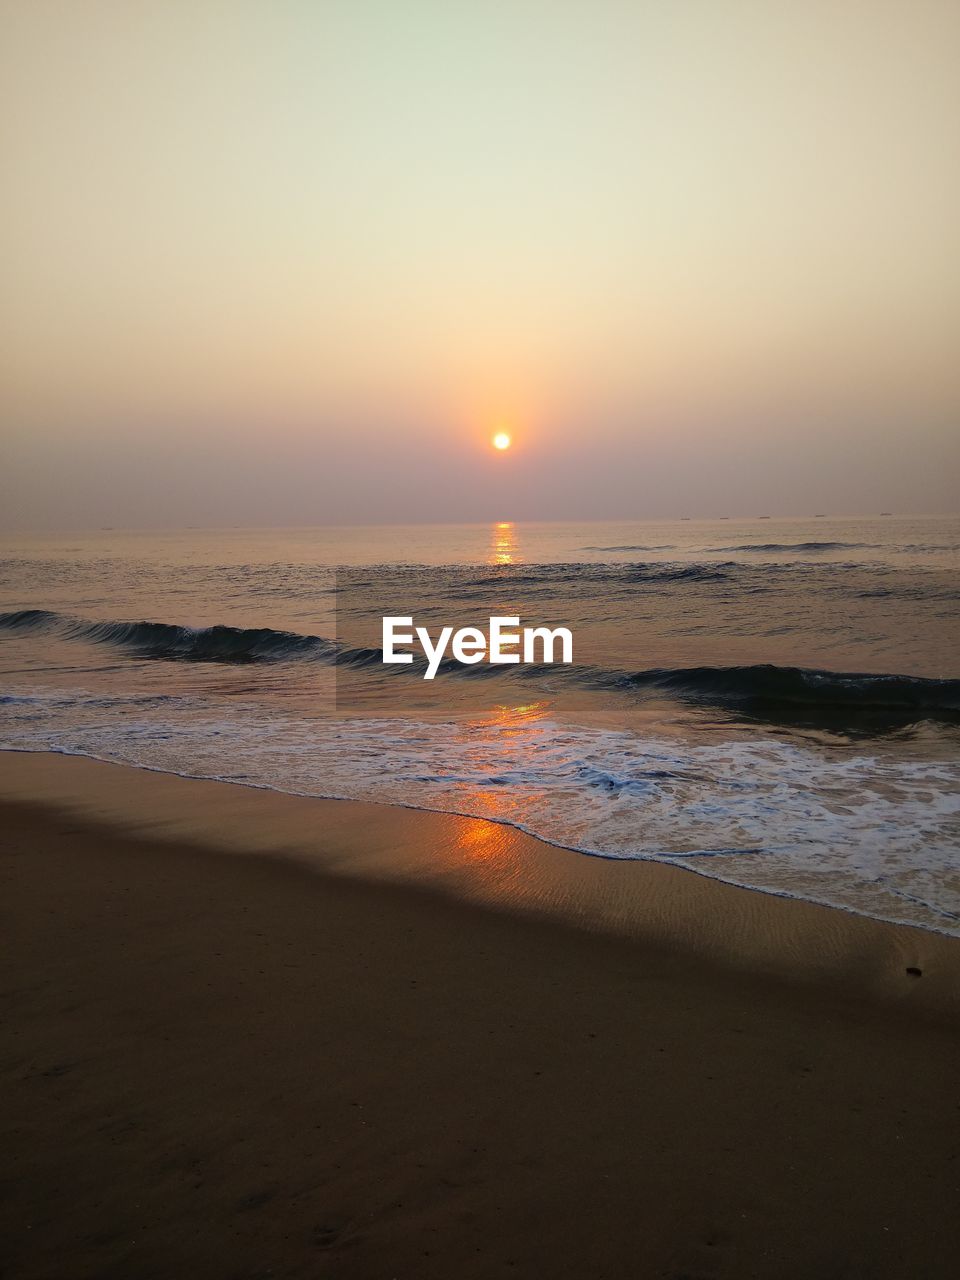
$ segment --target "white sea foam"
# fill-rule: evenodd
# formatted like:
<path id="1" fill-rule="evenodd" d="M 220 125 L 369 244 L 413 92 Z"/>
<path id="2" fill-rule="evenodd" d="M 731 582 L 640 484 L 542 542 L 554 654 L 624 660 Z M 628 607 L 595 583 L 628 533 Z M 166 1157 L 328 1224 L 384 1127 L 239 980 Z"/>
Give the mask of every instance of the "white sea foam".
<path id="1" fill-rule="evenodd" d="M 950 760 L 907 760 L 853 749 L 831 750 L 770 737 L 732 738 L 700 743 L 546 720 L 502 717 L 439 723 L 406 719 L 330 719 L 283 715 L 251 702 L 206 715 L 190 699 L 105 698 L 63 691 L 22 696 L 0 708 L 0 744 L 5 748 L 60 751 L 200 777 L 217 778 L 299 794 L 380 801 L 492 818 L 575 850 L 620 859 L 652 859 L 685 866 L 725 881 L 960 935 L 960 765 Z"/>

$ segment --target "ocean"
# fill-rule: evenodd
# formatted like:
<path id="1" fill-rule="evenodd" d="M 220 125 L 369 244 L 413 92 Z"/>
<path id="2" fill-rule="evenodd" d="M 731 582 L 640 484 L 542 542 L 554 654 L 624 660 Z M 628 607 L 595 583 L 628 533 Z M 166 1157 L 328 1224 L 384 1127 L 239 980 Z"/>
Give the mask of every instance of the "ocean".
<path id="1" fill-rule="evenodd" d="M 134 766 L 306 795 L 359 799 L 461 813 L 508 823 L 581 855 L 660 861 L 743 886 L 960 936 L 960 517 L 886 517 L 433 526 L 6 535 L 0 550 L 0 749 L 77 754 Z M 572 630 L 573 665 L 502 667 L 443 663 L 435 680 L 379 661 L 379 618 L 406 613 L 428 627 L 474 625 L 497 613 Z"/>

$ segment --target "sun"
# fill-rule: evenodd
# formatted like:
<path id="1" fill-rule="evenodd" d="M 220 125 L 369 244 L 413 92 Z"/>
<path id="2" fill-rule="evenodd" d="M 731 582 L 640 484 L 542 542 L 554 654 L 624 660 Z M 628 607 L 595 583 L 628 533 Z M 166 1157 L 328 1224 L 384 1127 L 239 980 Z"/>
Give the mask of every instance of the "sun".
<path id="1" fill-rule="evenodd" d="M 512 443 L 510 435 L 504 432 L 499 432 L 492 437 L 492 444 L 496 449 L 501 451 L 509 449 Z"/>

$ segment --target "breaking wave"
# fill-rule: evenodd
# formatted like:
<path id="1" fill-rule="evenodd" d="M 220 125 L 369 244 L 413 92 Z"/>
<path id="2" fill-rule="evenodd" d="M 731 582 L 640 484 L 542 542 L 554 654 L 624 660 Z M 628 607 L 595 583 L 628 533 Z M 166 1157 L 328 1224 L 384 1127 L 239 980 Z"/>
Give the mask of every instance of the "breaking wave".
<path id="1" fill-rule="evenodd" d="M 732 707 L 745 714 L 772 721 L 823 723 L 861 719 L 906 723 L 922 719 L 960 722 L 960 679 L 943 679 L 896 674 L 848 673 L 781 665 L 663 667 L 629 671 L 582 664 L 516 667 L 493 666 L 487 663 L 467 667 L 448 657 L 439 664 L 438 674 L 446 677 L 551 680 L 602 690 L 659 695 L 710 706 Z M 24 610 L 0 614 L 0 630 L 40 632 L 66 640 L 111 645 L 142 659 L 227 664 L 310 661 L 351 668 L 382 667 L 382 650 L 373 646 L 351 646 L 331 638 L 274 629 L 221 626 L 201 628 L 151 621 L 88 621 L 44 610 Z M 418 658 L 411 666 L 383 668 L 382 674 L 422 674 L 426 664 Z"/>

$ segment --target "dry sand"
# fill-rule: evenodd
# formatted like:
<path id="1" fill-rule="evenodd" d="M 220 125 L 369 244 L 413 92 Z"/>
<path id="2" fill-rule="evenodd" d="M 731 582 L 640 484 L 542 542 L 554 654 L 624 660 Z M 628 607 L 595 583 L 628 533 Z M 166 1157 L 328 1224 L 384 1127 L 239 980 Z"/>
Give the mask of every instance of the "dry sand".
<path id="1" fill-rule="evenodd" d="M 934 1278 L 954 1275 L 960 1246 L 960 1140 L 956 1030 L 960 947 L 954 940 L 713 884 L 669 868 L 587 860 L 483 822 L 345 803 L 309 801 L 64 759 L 6 755 L 0 760 L 3 963 L 2 1244 L 4 1277 L 329 1277 L 412 1280 L 461 1277 L 672 1277 Z"/>

